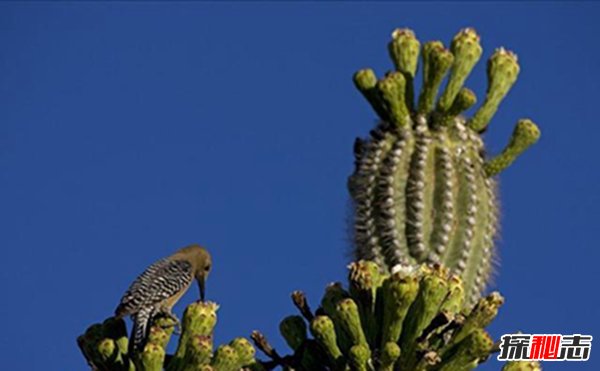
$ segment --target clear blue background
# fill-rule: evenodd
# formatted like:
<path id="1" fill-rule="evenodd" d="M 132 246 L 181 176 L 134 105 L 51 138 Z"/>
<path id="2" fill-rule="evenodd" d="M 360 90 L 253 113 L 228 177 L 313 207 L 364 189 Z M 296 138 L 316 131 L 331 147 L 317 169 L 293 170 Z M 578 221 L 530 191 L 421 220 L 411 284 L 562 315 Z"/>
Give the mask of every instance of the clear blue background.
<path id="1" fill-rule="evenodd" d="M 352 169 L 352 143 L 356 136 L 365 136 L 374 123 L 374 114 L 353 87 L 350 76 L 359 68 L 371 66 L 381 74 L 391 67 L 386 48 L 391 30 L 402 25 L 413 28 L 421 40 L 441 39 L 447 42 L 461 27 L 474 26 L 481 35 L 486 59 L 499 45 L 517 51 L 521 65 L 521 77 L 492 122 L 485 139 L 494 154 L 504 146 L 518 117 L 532 117 L 543 130 L 541 141 L 501 176 L 502 216 L 501 264 L 492 288 L 500 288 L 508 300 L 490 330 L 495 337 L 507 332 L 598 334 L 600 330 L 597 281 L 600 273 L 598 138 L 600 134 L 598 118 L 600 84 L 599 5 L 591 3 L 474 4 L 260 3 L 4 3 L 0 4 L 0 280 L 0 359 L 5 370 L 85 370 L 85 364 L 74 339 L 90 324 L 110 316 L 128 283 L 148 264 L 186 244 L 198 242 L 210 247 L 215 261 L 207 296 L 221 305 L 216 337 L 218 344 L 260 328 L 282 353 L 287 351 L 277 332 L 279 319 L 295 312 L 288 295 L 292 290 L 304 289 L 315 307 L 327 282 L 344 279 L 348 253 L 346 179 Z M 593 351 L 590 363 L 547 363 L 547 370 L 598 370 L 600 355 Z M 480 63 L 467 83 L 481 96 L 485 89 L 485 63 Z M 177 314 L 198 295 L 194 289 L 176 307 Z M 499 370 L 500 364 L 493 359 L 483 370 Z"/>

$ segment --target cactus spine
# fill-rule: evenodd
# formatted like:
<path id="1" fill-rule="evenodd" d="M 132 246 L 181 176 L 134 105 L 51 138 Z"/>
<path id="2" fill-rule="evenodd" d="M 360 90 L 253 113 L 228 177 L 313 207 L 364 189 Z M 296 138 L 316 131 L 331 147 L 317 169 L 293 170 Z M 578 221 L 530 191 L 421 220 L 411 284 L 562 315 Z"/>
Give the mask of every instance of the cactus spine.
<path id="1" fill-rule="evenodd" d="M 411 30 L 400 29 L 393 32 L 389 50 L 396 69 L 378 80 L 371 69 L 362 69 L 355 74 L 354 82 L 378 115 L 380 122 L 367 139 L 357 139 L 354 149 L 356 169 L 347 182 L 354 205 L 354 237 L 356 258 L 376 262 L 384 271 L 393 272 L 401 267 L 426 263 L 440 263 L 461 278 L 464 286 L 465 306 L 472 307 L 481 296 L 492 269 L 494 239 L 498 224 L 495 176 L 508 166 L 529 146 L 539 139 L 540 132 L 534 123 L 527 119 L 519 120 L 507 148 L 495 158 L 487 159 L 481 135 L 516 79 L 519 71 L 516 55 L 500 47 L 487 62 L 488 88 L 484 102 L 470 119 L 460 114 L 477 102 L 474 92 L 462 86 L 482 54 L 479 37 L 472 28 L 461 30 L 453 39 L 449 50 L 439 41 L 426 42 L 422 47 Z M 422 59 L 423 85 L 415 106 L 413 83 L 420 52 Z M 445 87 L 436 103 L 440 87 L 448 71 L 449 76 Z"/>

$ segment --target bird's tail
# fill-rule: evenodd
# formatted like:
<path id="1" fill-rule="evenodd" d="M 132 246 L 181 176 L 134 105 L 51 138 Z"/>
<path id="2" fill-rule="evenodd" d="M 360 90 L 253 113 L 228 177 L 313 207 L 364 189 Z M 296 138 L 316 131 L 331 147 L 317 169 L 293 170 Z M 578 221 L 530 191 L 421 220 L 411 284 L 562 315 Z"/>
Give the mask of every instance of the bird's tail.
<path id="1" fill-rule="evenodd" d="M 153 307 L 146 307 L 148 308 L 143 308 L 132 316 L 133 323 L 133 327 L 131 333 L 129 343 L 129 354 L 132 355 L 141 352 L 145 346 L 152 317 L 153 311 Z"/>

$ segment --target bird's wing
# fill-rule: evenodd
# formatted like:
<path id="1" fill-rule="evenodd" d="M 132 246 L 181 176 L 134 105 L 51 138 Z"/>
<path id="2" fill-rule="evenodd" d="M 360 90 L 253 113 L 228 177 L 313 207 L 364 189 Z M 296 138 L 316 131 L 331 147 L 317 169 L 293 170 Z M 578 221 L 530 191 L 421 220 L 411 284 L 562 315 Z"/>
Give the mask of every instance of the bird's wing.
<path id="1" fill-rule="evenodd" d="M 193 279 L 192 266 L 190 262 L 183 260 L 171 260 L 166 258 L 158 261 L 147 268 L 132 284 L 123 296 L 115 312 L 117 316 L 122 317 L 136 312 L 145 307 L 152 306 L 179 293 L 187 287 Z"/>

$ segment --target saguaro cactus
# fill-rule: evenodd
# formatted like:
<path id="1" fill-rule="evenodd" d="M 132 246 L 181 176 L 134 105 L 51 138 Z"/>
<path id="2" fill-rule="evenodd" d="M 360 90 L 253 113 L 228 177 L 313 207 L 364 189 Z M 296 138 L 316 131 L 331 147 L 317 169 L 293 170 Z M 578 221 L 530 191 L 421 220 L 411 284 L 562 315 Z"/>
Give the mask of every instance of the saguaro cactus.
<path id="1" fill-rule="evenodd" d="M 354 205 L 354 238 L 356 263 L 351 263 L 348 290 L 339 282 L 328 286 L 318 309 L 312 313 L 302 293 L 296 291 L 292 297 L 302 316 L 285 317 L 279 329 L 294 354 L 280 357 L 261 335 L 252 336 L 257 346 L 271 358 L 271 364 L 289 369 L 312 370 L 393 370 L 410 371 L 439 370 L 447 371 L 470 370 L 486 360 L 494 350 L 493 341 L 484 328 L 493 320 L 505 299 L 497 292 L 481 297 L 491 270 L 494 240 L 498 221 L 495 176 L 509 165 L 529 146 L 539 139 L 540 132 L 532 121 L 525 119 L 518 122 L 508 145 L 501 154 L 488 160 L 481 136 L 502 100 L 516 80 L 519 70 L 516 55 L 501 48 L 495 51 L 487 63 L 488 87 L 484 102 L 469 119 L 461 114 L 476 103 L 475 93 L 462 86 L 483 52 L 474 29 L 463 29 L 453 39 L 449 50 L 439 41 L 425 43 L 422 49 L 412 30 L 400 29 L 393 32 L 388 48 L 396 69 L 378 80 L 371 69 L 363 69 L 354 74 L 354 83 L 381 119 L 367 139 L 357 139 L 354 146 L 355 170 L 347 182 Z M 505 370 L 539 370 L 537 362 L 514 362 L 505 364 Z M 416 102 L 414 84 L 420 54 L 422 58 L 423 84 Z M 438 99 L 438 92 L 448 71 L 450 76 Z"/>
<path id="2" fill-rule="evenodd" d="M 538 139 L 540 132 L 532 121 L 525 119 L 518 121 L 508 146 L 498 156 L 487 159 L 481 136 L 502 100 L 516 80 L 519 70 L 516 55 L 502 48 L 495 50 L 487 64 L 488 86 L 484 102 L 469 119 L 460 114 L 476 103 L 475 93 L 462 86 L 482 53 L 479 37 L 473 29 L 467 28 L 456 34 L 447 50 L 440 41 L 427 42 L 421 47 L 412 30 L 400 29 L 394 31 L 388 48 L 396 69 L 378 80 L 371 69 L 362 69 L 355 74 L 354 82 L 379 116 L 381 120 L 368 139 L 357 139 L 354 147 L 356 168 L 349 180 L 349 188 L 354 204 L 354 238 L 356 259 L 374 261 L 385 271 L 394 272 L 396 268 L 428 262 L 442 264 L 462 279 L 465 291 L 465 306 L 472 306 L 481 296 L 491 271 L 495 236 L 498 221 L 495 176 L 512 163 L 518 155 Z M 414 81 L 420 52 L 422 59 L 423 84 L 416 105 L 414 101 Z M 445 76 L 449 72 L 446 86 L 437 100 L 438 91 Z"/>

